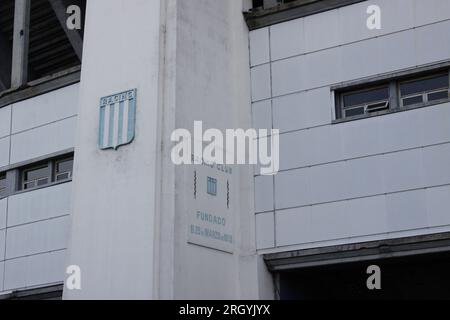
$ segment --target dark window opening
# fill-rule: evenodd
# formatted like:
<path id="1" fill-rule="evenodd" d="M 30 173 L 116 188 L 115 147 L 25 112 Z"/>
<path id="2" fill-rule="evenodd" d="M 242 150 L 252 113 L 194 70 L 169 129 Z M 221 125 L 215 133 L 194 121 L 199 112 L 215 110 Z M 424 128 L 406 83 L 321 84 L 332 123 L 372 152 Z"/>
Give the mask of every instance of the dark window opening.
<path id="1" fill-rule="evenodd" d="M 14 0 L 1 0 L 0 3 L 0 63 L 0 92 L 11 88 L 12 58 L 13 36 L 14 12 Z"/>
<path id="2" fill-rule="evenodd" d="M 35 188 L 41 186 L 47 185 L 50 181 L 49 166 L 47 165 L 43 165 L 35 167 L 25 170 L 23 173 L 23 179 L 22 188 L 23 190 L 27 190 Z"/>
<path id="3" fill-rule="evenodd" d="M 84 17 L 85 0 L 71 0 L 70 2 L 62 0 L 31 0 L 30 24 L 29 45 L 29 61 L 28 80 L 30 81 L 45 77 L 76 66 L 81 64 L 81 47 L 83 36 L 83 27 L 79 30 L 68 30 L 66 22 L 70 15 L 65 12 L 70 5 L 78 5 L 82 11 L 81 17 Z"/>
<path id="4" fill-rule="evenodd" d="M 31 165 L 21 169 L 19 169 L 21 182 L 20 185 L 19 190 L 28 190 L 42 187 L 56 183 L 60 183 L 71 180 L 73 176 L 73 153 L 70 156 L 60 157 L 36 164 Z"/>
<path id="5" fill-rule="evenodd" d="M 7 194 L 7 187 L 6 172 L 2 172 L 4 173 L 0 173 L 0 198 L 2 198 L 6 196 Z"/>
<path id="6" fill-rule="evenodd" d="M 36 84 L 32 82 L 53 75 L 61 76 L 67 74 L 66 70 L 73 72 L 78 71 L 82 61 L 82 47 L 84 32 L 84 24 L 86 5 L 86 0 L 32 0 L 26 1 L 0 0 L 0 93 L 12 88 L 15 90 Z M 66 10 L 71 6 L 76 6 L 80 9 L 79 16 L 81 21 L 79 29 L 68 29 L 67 20 L 72 21 L 73 12 Z"/>

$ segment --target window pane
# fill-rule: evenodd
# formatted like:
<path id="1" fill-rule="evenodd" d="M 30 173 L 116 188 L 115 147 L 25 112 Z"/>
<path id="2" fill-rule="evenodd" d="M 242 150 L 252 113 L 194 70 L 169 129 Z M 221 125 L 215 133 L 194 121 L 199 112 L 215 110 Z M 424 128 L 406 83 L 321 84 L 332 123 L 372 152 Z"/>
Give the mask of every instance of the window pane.
<path id="1" fill-rule="evenodd" d="M 48 184 L 48 180 L 46 177 L 45 179 L 41 179 L 37 181 L 37 185 L 40 186 L 42 186 Z"/>
<path id="2" fill-rule="evenodd" d="M 24 184 L 24 190 L 26 190 L 34 188 L 36 185 L 36 183 L 35 182 L 32 182 Z"/>
<path id="3" fill-rule="evenodd" d="M 428 97 L 428 101 L 433 101 L 445 99 L 448 99 L 449 97 L 448 91 L 440 91 L 442 92 L 437 92 L 429 94 Z"/>
<path id="4" fill-rule="evenodd" d="M 6 195 L 6 173 L 0 173 L 0 197 Z"/>
<path id="5" fill-rule="evenodd" d="M 449 78 L 447 74 L 443 75 L 437 77 L 425 79 L 420 80 L 401 84 L 400 88 L 401 90 L 401 95 L 403 96 L 435 90 L 444 88 L 448 88 L 449 84 Z"/>
<path id="6" fill-rule="evenodd" d="M 344 107 L 363 105 L 370 103 L 389 99 L 389 90 L 388 86 L 383 88 L 380 88 L 372 90 L 351 94 L 351 93 L 344 96 Z"/>
<path id="7" fill-rule="evenodd" d="M 58 162 L 57 161 L 56 169 L 56 173 L 60 173 L 71 172 L 73 169 L 73 159 L 69 159 L 71 160 L 66 160 Z"/>
<path id="8" fill-rule="evenodd" d="M 360 108 L 350 109 L 345 111 L 345 116 L 347 117 L 351 117 L 355 116 L 362 115 L 365 113 L 365 109 L 362 107 Z"/>
<path id="9" fill-rule="evenodd" d="M 36 180 L 42 178 L 46 178 L 48 175 L 48 166 L 44 166 L 42 167 L 26 171 L 25 173 L 24 180 L 27 181 Z"/>
<path id="10" fill-rule="evenodd" d="M 407 98 L 403 99 L 403 104 L 404 106 L 408 106 L 416 104 L 423 103 L 423 97 L 421 96 L 417 96 L 415 97 Z"/>
<path id="11" fill-rule="evenodd" d="M 56 180 L 57 181 L 62 181 L 66 180 L 70 178 L 69 173 L 64 173 L 57 175 Z"/>

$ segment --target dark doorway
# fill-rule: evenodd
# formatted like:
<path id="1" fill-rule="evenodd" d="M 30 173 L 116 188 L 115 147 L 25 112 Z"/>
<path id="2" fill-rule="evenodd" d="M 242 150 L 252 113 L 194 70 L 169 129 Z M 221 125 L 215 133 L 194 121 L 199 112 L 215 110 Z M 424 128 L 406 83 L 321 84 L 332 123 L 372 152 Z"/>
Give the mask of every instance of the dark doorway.
<path id="1" fill-rule="evenodd" d="M 298 270 L 280 274 L 280 296 L 282 300 L 318 300 L 327 299 L 340 300 L 355 299 L 359 300 L 364 299 L 400 299 L 404 300 L 417 299 L 450 299 L 450 254 L 439 254 L 388 260 L 382 260 L 360 263 L 334 265 Z M 367 268 L 372 265 L 378 265 L 381 269 L 381 281 L 382 289 L 373 291 L 369 290 L 366 283 L 370 275 L 366 274 Z"/>

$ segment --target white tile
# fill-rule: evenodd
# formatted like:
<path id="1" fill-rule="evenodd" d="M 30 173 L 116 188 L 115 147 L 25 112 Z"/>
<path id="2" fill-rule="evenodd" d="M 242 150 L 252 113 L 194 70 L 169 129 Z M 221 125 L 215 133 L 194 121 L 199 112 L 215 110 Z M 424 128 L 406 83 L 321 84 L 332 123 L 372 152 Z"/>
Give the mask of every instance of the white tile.
<path id="1" fill-rule="evenodd" d="M 0 261 L 5 260 L 5 254 L 6 236 L 6 229 L 2 229 L 4 230 L 0 230 Z"/>
<path id="2" fill-rule="evenodd" d="M 309 174 L 308 169 L 300 169 L 302 170 L 297 170 L 285 172 L 282 172 L 275 176 L 275 189 L 276 209 L 282 209 L 305 205 L 310 203 L 309 178 Z"/>
<path id="3" fill-rule="evenodd" d="M 311 130 L 303 130 L 301 131 L 293 132 L 280 135 L 280 166 L 281 170 L 291 169 L 296 168 L 303 167 L 311 164 L 314 162 L 313 153 L 314 147 L 313 143 L 311 139 Z"/>
<path id="4" fill-rule="evenodd" d="M 441 145 L 425 148 L 423 150 L 423 161 L 424 165 L 425 185 L 428 186 L 435 186 L 447 184 L 450 184 L 450 144 Z"/>
<path id="5" fill-rule="evenodd" d="M 0 230 L 0 261 L 5 260 L 5 250 L 6 233 L 6 229 L 2 230 Z"/>
<path id="6" fill-rule="evenodd" d="M 13 196 L 9 198 L 8 215 L 8 227 L 61 216 L 70 214 L 70 205 L 72 185 L 70 182 L 56 186 L 42 189 Z"/>
<path id="7" fill-rule="evenodd" d="M 347 167 L 345 161 L 331 164 L 313 167 L 310 170 L 310 202 L 307 204 L 315 204 L 327 202 L 343 200 L 349 198 L 349 179 Z"/>
<path id="8" fill-rule="evenodd" d="M 422 144 L 422 133 L 420 128 L 422 128 L 422 110 L 411 110 L 411 111 L 392 114 L 382 118 L 384 119 L 381 123 L 381 136 L 384 152 L 390 152 L 405 149 L 420 147 Z"/>
<path id="9" fill-rule="evenodd" d="M 284 96 L 274 99 L 273 102 L 274 127 L 280 129 L 280 132 L 293 131 L 328 124 L 330 124 L 332 120 L 332 109 L 331 92 L 329 88 L 326 87 Z"/>
<path id="10" fill-rule="evenodd" d="M 369 16 L 367 13 L 367 9 L 369 5 L 367 2 L 364 2 L 343 7 L 339 9 L 339 22 L 340 40 L 341 44 L 344 44 L 369 38 L 377 35 L 380 33 L 377 31 L 372 31 L 367 28 L 367 20 Z"/>
<path id="11" fill-rule="evenodd" d="M 0 230 L 6 228 L 7 212 L 7 199 L 4 199 L 0 200 Z"/>
<path id="12" fill-rule="evenodd" d="M 346 209 L 349 214 L 350 234 L 353 237 L 381 234 L 388 232 L 387 221 L 386 198 L 383 194 L 382 196 L 364 198 L 351 200 L 345 203 Z"/>
<path id="13" fill-rule="evenodd" d="M 377 41 L 380 67 L 380 73 L 386 73 L 398 70 L 415 67 L 416 63 L 415 37 L 414 30 L 405 31 L 388 35 L 378 38 Z"/>
<path id="14" fill-rule="evenodd" d="M 297 19 L 278 24 L 272 26 L 270 30 L 271 52 L 271 57 L 272 61 L 285 58 L 290 57 L 301 54 L 305 52 L 305 40 L 304 23 L 304 19 Z"/>
<path id="15" fill-rule="evenodd" d="M 426 203 L 426 195 L 425 190 L 419 190 L 417 191 L 405 192 L 388 195 L 386 200 L 387 204 L 388 217 L 388 226 L 390 232 L 403 231 L 428 227 Z"/>
<path id="16" fill-rule="evenodd" d="M 450 1 L 446 0 L 414 0 L 414 6 L 415 14 L 414 23 L 415 27 L 421 26 L 443 20 L 450 19 Z"/>
<path id="17" fill-rule="evenodd" d="M 312 237 L 314 241 L 336 240 L 337 239 L 346 238 L 350 236 L 350 228 L 351 220 L 349 217 L 349 212 L 347 211 L 345 202 L 336 202 L 333 203 L 315 206 L 311 207 L 311 229 L 313 230 Z"/>
<path id="18" fill-rule="evenodd" d="M 306 92 L 302 92 L 300 93 L 292 94 L 273 99 L 273 106 L 274 128 L 280 129 L 280 132 L 284 132 L 303 128 L 308 127 L 309 123 L 308 119 L 309 115 L 308 114 L 309 109 Z"/>
<path id="19" fill-rule="evenodd" d="M 76 118 L 71 118 L 60 121 L 41 127 L 20 133 L 12 136 L 11 149 L 11 163 L 17 163 L 38 157 L 43 156 L 74 147 L 74 143 L 76 124 Z"/>
<path id="20" fill-rule="evenodd" d="M 450 186 L 446 186 L 442 187 L 430 188 L 426 190 L 426 196 L 427 212 L 429 227 L 433 227 L 450 225 L 450 216 L 449 212 L 450 204 Z"/>
<path id="21" fill-rule="evenodd" d="M 42 286 L 64 282 L 65 276 L 65 261 L 66 251 L 55 252 L 11 260 L 5 263 L 5 273 L 4 290 L 12 290 L 38 286 Z"/>
<path id="22" fill-rule="evenodd" d="M 252 93 L 252 101 L 255 101 L 267 99 L 271 97 L 271 86 L 270 67 L 269 63 L 264 65 L 255 67 L 251 69 Z"/>
<path id="23" fill-rule="evenodd" d="M 310 52 L 332 47 L 339 45 L 340 40 L 339 27 L 339 15 L 338 10 L 330 10 L 322 13 L 311 15 L 304 18 L 304 22 L 306 46 L 306 52 Z"/>
<path id="24" fill-rule="evenodd" d="M 380 63 L 380 57 L 378 41 L 377 39 L 372 39 L 368 40 L 346 45 L 342 47 L 341 60 L 340 67 L 341 65 L 341 81 L 347 81 L 354 80 L 376 75 L 381 72 Z"/>
<path id="25" fill-rule="evenodd" d="M 266 249 L 275 247 L 275 236 L 274 215 L 273 211 L 268 213 L 264 213 L 256 215 L 256 233 L 257 249 L 261 250 L 262 249 Z"/>
<path id="26" fill-rule="evenodd" d="M 312 53 L 305 56 L 305 71 L 307 76 L 304 87 L 306 89 L 311 89 L 334 84 L 341 80 L 341 53 L 342 51 L 340 47 L 330 49 Z"/>
<path id="27" fill-rule="evenodd" d="M 333 119 L 332 118 L 334 103 L 334 98 L 329 87 L 325 87 L 307 91 L 307 101 L 308 127 L 330 124 Z"/>
<path id="28" fill-rule="evenodd" d="M 258 102 L 252 104 L 252 108 L 253 128 L 254 128 L 258 130 L 260 129 L 264 129 L 271 130 L 272 128 L 272 110 L 271 101 L 269 100 L 266 100 Z"/>
<path id="29" fill-rule="evenodd" d="M 273 95 L 274 97 L 303 90 L 306 84 L 305 80 L 306 76 L 305 63 L 304 56 L 299 56 L 275 62 L 272 65 L 272 77 Z"/>
<path id="30" fill-rule="evenodd" d="M 348 198 L 354 198 L 376 195 L 384 193 L 384 188 L 383 171 L 380 165 L 380 157 L 369 157 L 347 161 L 346 166 L 348 178 Z"/>
<path id="31" fill-rule="evenodd" d="M 261 64 L 268 63 L 270 59 L 269 48 L 269 27 L 263 28 L 252 31 L 249 33 L 250 45 L 250 53 L 251 65 L 253 66 Z"/>
<path id="32" fill-rule="evenodd" d="M 335 161 L 343 159 L 343 145 L 341 135 L 341 126 L 329 125 L 327 126 L 319 127 L 308 130 L 309 137 L 310 141 L 309 144 L 312 148 L 310 150 L 306 150 L 303 152 L 310 152 L 312 160 L 311 164 L 321 164 Z"/>
<path id="33" fill-rule="evenodd" d="M 79 83 L 71 86 L 66 87 L 26 100 L 13 104 L 13 110 L 12 127 L 13 133 L 33 128 L 73 116 L 77 115 L 79 87 Z"/>
<path id="34" fill-rule="evenodd" d="M 9 137 L 5 137 L 7 138 L 0 139 L 0 167 L 6 166 L 9 165 L 9 155 L 10 143 L 10 139 Z"/>
<path id="35" fill-rule="evenodd" d="M 0 281 L 0 291 L 1 293 L 4 289 L 3 282 L 4 266 L 4 262 L 0 262 L 0 276 L 1 274 Z"/>
<path id="36" fill-rule="evenodd" d="M 277 211 L 276 216 L 276 228 L 277 246 L 288 246 L 308 243 L 312 241 L 312 238 L 315 231 L 312 227 L 311 214 L 311 206 L 287 210 Z"/>
<path id="37" fill-rule="evenodd" d="M 259 176 L 255 178 L 255 208 L 256 212 L 274 211 L 274 201 L 273 176 Z"/>
<path id="38" fill-rule="evenodd" d="M 382 29 L 378 31 L 380 35 L 382 35 L 413 28 L 414 22 L 414 9 L 413 5 L 410 0 L 378 0 L 374 3 L 379 3 L 381 10 L 382 25 Z"/>
<path id="39" fill-rule="evenodd" d="M 11 106 L 0 107 L 0 138 L 10 135 L 11 123 Z"/>
<path id="40" fill-rule="evenodd" d="M 415 29 L 415 39 L 417 55 L 417 60 L 416 64 L 419 65 L 431 63 L 443 60 L 450 59 L 450 40 L 448 36 L 450 28 L 450 21 L 447 21 Z"/>
<path id="41" fill-rule="evenodd" d="M 341 39 L 343 43 L 347 43 L 380 36 L 403 30 L 409 29 L 413 27 L 414 15 L 413 7 L 410 0 L 377 0 L 376 2 L 370 1 L 343 7 L 339 9 L 340 15 L 340 23 Z M 381 10 L 381 30 L 370 30 L 367 26 L 367 21 L 370 16 L 367 12 L 369 5 L 378 5 Z"/>
<path id="42" fill-rule="evenodd" d="M 17 258 L 19 257 L 63 249 L 67 247 L 69 219 L 68 217 L 64 217 L 55 219 L 29 224 L 8 229 L 7 246 L 7 259 Z"/>
<path id="43" fill-rule="evenodd" d="M 421 131 L 422 135 L 422 141 L 423 145 L 428 145 L 446 142 L 450 142 L 450 121 L 447 120 L 450 119 L 450 103 L 446 103 L 422 109 L 421 115 L 423 120 L 423 127 Z"/>
<path id="44" fill-rule="evenodd" d="M 395 192 L 419 188 L 423 187 L 424 183 L 424 175 L 422 155 L 422 149 L 413 149 L 413 150 L 389 154 L 380 157 L 380 161 L 379 164 L 385 174 L 383 174 L 386 193 Z"/>
<path id="45" fill-rule="evenodd" d="M 340 125 L 342 138 L 341 139 L 343 147 L 343 158 L 347 159 L 380 153 L 383 149 L 381 128 L 381 124 L 386 120 L 379 117 L 372 118 L 358 121 L 347 122 Z"/>

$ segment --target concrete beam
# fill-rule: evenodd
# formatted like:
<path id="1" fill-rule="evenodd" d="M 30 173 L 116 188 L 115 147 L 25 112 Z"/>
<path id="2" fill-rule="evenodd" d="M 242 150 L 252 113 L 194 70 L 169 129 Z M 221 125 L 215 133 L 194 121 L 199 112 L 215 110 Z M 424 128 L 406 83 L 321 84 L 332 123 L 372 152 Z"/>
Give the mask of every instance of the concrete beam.
<path id="1" fill-rule="evenodd" d="M 0 63 L 0 91 L 2 91 L 10 88 L 11 82 L 11 76 L 12 54 L 12 49 L 8 41 L 4 35 L 0 31 L 0 61 L 3 63 Z"/>
<path id="2" fill-rule="evenodd" d="M 450 252 L 450 233 L 435 234 L 377 241 L 336 246 L 285 252 L 265 255 L 264 258 L 270 272 L 280 272 L 314 267 L 366 261 L 373 261 L 385 259 L 424 255 L 428 254 Z"/>
<path id="3" fill-rule="evenodd" d="M 76 54 L 80 61 L 82 61 L 83 42 L 82 38 L 80 34 L 77 30 L 69 30 L 67 27 L 67 8 L 68 6 L 65 1 L 61 0 L 48 0 L 60 23 Z"/>
<path id="4" fill-rule="evenodd" d="M 19 88 L 26 84 L 28 79 L 28 59 L 29 37 L 30 7 L 30 0 L 15 0 L 14 27 L 12 62 L 12 69 L 11 86 L 14 88 Z"/>

